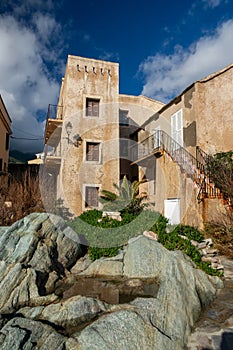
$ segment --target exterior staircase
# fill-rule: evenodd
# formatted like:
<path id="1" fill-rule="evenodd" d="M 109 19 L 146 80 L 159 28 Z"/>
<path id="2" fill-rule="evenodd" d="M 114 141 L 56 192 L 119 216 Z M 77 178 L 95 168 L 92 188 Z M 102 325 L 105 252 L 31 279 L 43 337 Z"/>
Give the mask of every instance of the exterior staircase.
<path id="1" fill-rule="evenodd" d="M 223 198 L 221 191 L 217 188 L 210 178 L 207 166 L 207 163 L 210 156 L 198 147 L 196 149 L 196 158 L 190 153 L 181 145 L 177 142 L 163 130 L 157 130 L 154 134 L 150 136 L 141 143 L 137 145 L 137 150 L 135 155 L 135 147 L 132 148 L 133 152 L 132 154 L 133 160 L 137 163 L 139 159 L 147 158 L 150 154 L 158 157 L 162 156 L 165 151 L 169 155 L 172 160 L 178 164 L 182 172 L 186 174 L 190 178 L 191 178 L 196 185 L 199 189 L 197 197 L 198 202 L 200 202 L 205 198 Z"/>

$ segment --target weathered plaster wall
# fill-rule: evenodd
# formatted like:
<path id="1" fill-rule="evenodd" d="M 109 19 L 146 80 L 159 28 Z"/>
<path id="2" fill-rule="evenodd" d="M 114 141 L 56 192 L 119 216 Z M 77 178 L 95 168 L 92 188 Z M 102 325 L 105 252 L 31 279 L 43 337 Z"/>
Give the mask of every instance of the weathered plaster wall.
<path id="1" fill-rule="evenodd" d="M 11 120 L 8 114 L 5 106 L 1 97 L 0 95 L 0 159 L 2 159 L 2 169 L 0 169 L 0 171 L 5 169 L 7 171 L 9 152 L 9 148 L 7 151 L 6 148 L 6 134 L 11 134 L 11 130 L 10 128 L 11 124 Z"/>
<path id="2" fill-rule="evenodd" d="M 203 227 L 202 204 L 197 202 L 197 197 L 199 190 L 190 178 L 188 178 L 185 174 L 181 172 L 179 166 L 174 162 L 171 159 L 165 152 L 164 155 L 157 159 L 156 170 L 157 168 L 156 188 L 156 192 L 154 197 L 155 205 L 155 209 L 163 213 L 164 215 L 164 199 L 173 199 L 175 198 L 180 199 L 180 217 L 181 223 L 196 226 Z"/>
<path id="3" fill-rule="evenodd" d="M 232 139 L 233 129 L 232 102 L 233 104 L 233 67 L 221 74 L 209 80 L 197 84 L 197 88 L 199 100 L 197 118 L 196 116 L 197 128 L 197 144 L 208 153 L 226 152 L 233 149 L 233 143 Z"/>
<path id="4" fill-rule="evenodd" d="M 118 114 L 119 106 L 118 102 L 119 86 L 119 68 L 117 63 L 106 62 L 97 60 L 87 59 L 75 56 L 69 56 L 66 71 L 61 90 L 60 100 L 63 104 L 63 127 L 61 136 L 63 159 L 60 176 L 60 187 L 67 206 L 78 216 L 85 208 L 84 199 L 84 193 L 85 185 L 95 185 L 103 189 L 113 190 L 113 182 L 118 182 L 119 178 L 119 137 Z M 86 142 L 100 142 L 100 160 L 94 162 L 86 160 Z M 86 98 L 94 98 L 100 100 L 99 116 L 95 117 L 86 116 Z M 78 133 L 82 139 L 82 144 L 77 147 L 68 143 L 65 127 L 69 120 L 72 124 L 73 128 L 70 138 L 73 142 L 73 137 Z"/>
<path id="5" fill-rule="evenodd" d="M 187 149 L 195 156 L 195 146 L 199 146 L 206 152 L 211 154 L 219 152 L 223 152 L 231 150 L 233 147 L 232 137 L 233 129 L 232 105 L 233 99 L 232 95 L 233 87 L 233 82 L 232 78 L 233 70 L 233 66 L 231 68 L 224 70 L 219 74 L 213 75 L 206 78 L 199 82 L 197 82 L 185 92 L 161 113 L 158 124 L 162 122 L 164 117 L 170 124 L 170 117 L 181 108 L 183 112 L 183 129 L 184 143 Z"/>
<path id="6" fill-rule="evenodd" d="M 172 115 L 182 108 L 183 116 L 183 134 L 184 146 L 191 154 L 196 155 L 196 146 L 200 147 L 207 153 L 213 154 L 219 152 L 225 152 L 233 149 L 233 145 L 232 138 L 233 132 L 232 101 L 233 81 L 232 79 L 233 67 L 229 66 L 221 71 L 206 78 L 190 86 L 184 93 L 176 98 L 164 109 L 158 112 L 159 116 L 146 125 L 145 130 L 139 133 L 139 137 L 140 141 L 153 134 L 153 129 L 158 126 L 169 134 L 171 134 L 170 124 Z M 163 208 L 163 200 L 172 196 L 178 196 L 178 188 L 182 189 L 180 198 L 183 222 L 194 225 L 202 226 L 204 221 L 213 219 L 219 211 L 224 211 L 224 205 L 220 199 L 206 199 L 198 205 L 197 197 L 199 189 L 194 187 L 195 186 L 190 179 L 185 178 L 185 174 L 176 175 L 176 168 L 178 173 L 180 168 L 171 161 L 167 161 L 167 156 L 158 161 L 162 167 L 157 166 L 156 179 L 156 208 Z"/>
<path id="7" fill-rule="evenodd" d="M 124 110 L 128 110 L 129 112 L 129 116 L 131 119 L 134 125 L 140 126 L 150 117 L 161 108 L 164 104 L 160 102 L 146 97 L 141 95 L 137 96 L 125 95 L 120 94 L 119 97 L 119 108 Z"/>

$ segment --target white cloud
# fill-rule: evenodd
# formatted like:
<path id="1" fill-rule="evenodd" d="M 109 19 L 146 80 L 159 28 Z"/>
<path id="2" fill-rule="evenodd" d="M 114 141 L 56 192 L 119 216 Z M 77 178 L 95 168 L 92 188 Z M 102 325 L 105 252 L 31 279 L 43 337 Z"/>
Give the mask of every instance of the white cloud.
<path id="1" fill-rule="evenodd" d="M 142 74 L 144 78 L 144 86 L 142 92 L 145 95 L 166 102 L 178 94 L 191 83 L 208 75 L 216 71 L 233 62 L 233 47 L 232 43 L 233 33 L 233 20 L 229 20 L 216 28 L 215 32 L 210 35 L 205 35 L 191 45 L 186 49 L 180 46 L 174 47 L 174 51 L 171 55 L 166 55 L 159 53 L 154 56 L 149 56 L 145 61 L 140 64 L 139 70 Z"/>
<path id="2" fill-rule="evenodd" d="M 54 7 L 54 1 L 52 0 L 1 0 L 1 6 L 6 9 L 11 11 L 14 15 L 15 16 L 21 17 L 21 18 L 26 15 L 30 15 L 34 12 L 39 11 L 51 11 Z M 59 1 L 56 1 L 56 6 L 57 6 Z"/>
<path id="3" fill-rule="evenodd" d="M 119 53 L 115 52 L 116 53 L 112 52 L 108 52 L 104 50 L 103 51 L 103 52 L 100 56 L 99 54 L 99 59 L 109 61 L 117 61 L 118 63 L 119 59 Z"/>
<path id="4" fill-rule="evenodd" d="M 43 132 L 44 124 L 42 118 L 38 118 L 38 113 L 44 113 L 45 119 L 48 103 L 56 104 L 59 90 L 59 83 L 51 77 L 46 64 L 51 63 L 51 71 L 58 70 L 61 77 L 63 65 L 58 59 L 57 47 L 50 44 L 52 36 L 56 41 L 60 31 L 60 27 L 50 15 L 46 14 L 36 13 L 31 21 L 26 25 L 15 16 L 9 15 L 0 15 L 0 22 L 1 51 L 0 60 L 0 91 L 13 123 L 13 127 L 14 135 L 18 137 L 30 137 L 30 134 L 43 136 Z M 12 144 L 19 149 L 25 151 L 36 151 L 43 146 L 43 142 L 13 141 Z M 23 130 L 25 133 L 18 131 Z M 37 1 L 38 4 L 42 1 Z"/>
<path id="5" fill-rule="evenodd" d="M 205 4 L 207 7 L 214 8 L 220 5 L 222 1 L 223 0 L 202 0 Z"/>
<path id="6" fill-rule="evenodd" d="M 47 44 L 53 35 L 57 38 L 57 34 L 61 31 L 61 27 L 56 21 L 50 14 L 45 14 L 45 15 L 39 12 L 37 12 L 33 17 L 33 21 L 36 26 L 37 32 L 42 42 Z"/>

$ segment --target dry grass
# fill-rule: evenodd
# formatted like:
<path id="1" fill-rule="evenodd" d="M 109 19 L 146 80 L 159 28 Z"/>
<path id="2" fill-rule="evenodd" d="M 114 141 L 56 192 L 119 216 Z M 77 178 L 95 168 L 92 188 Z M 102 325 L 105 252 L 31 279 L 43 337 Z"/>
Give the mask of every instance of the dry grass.
<path id="1" fill-rule="evenodd" d="M 218 249 L 219 253 L 227 256 L 233 258 L 233 210 L 228 209 L 230 210 L 227 213 L 223 214 L 223 213 L 218 216 L 215 221 L 209 222 L 205 224 L 205 232 L 207 237 L 211 237 L 213 240 L 215 247 Z"/>
<path id="2" fill-rule="evenodd" d="M 11 175 L 1 175 L 0 178 L 0 226 L 6 226 L 10 225 L 16 221 L 33 212 L 43 212 L 44 209 L 40 192 L 39 183 L 38 177 L 32 177 L 27 170 L 23 175 L 21 181 L 15 178 Z"/>

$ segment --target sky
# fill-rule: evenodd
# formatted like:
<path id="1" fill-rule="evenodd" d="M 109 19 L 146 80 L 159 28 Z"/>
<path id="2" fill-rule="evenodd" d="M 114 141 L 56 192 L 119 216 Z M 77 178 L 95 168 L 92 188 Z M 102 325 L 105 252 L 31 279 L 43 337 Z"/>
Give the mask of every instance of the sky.
<path id="1" fill-rule="evenodd" d="M 11 149 L 16 149 L 25 152 L 40 152 L 43 148 L 43 136 L 48 104 L 57 104 L 61 80 L 64 74 L 68 54 L 112 61 L 120 63 L 120 93 L 135 95 L 143 94 L 147 96 L 166 103 L 180 93 L 192 83 L 224 67 L 233 62 L 233 0 L 187 0 L 175 1 L 161 0 L 127 1 L 87 0 L 83 1 L 51 0 L 0 0 L 0 92 L 13 122 L 12 129 Z"/>

